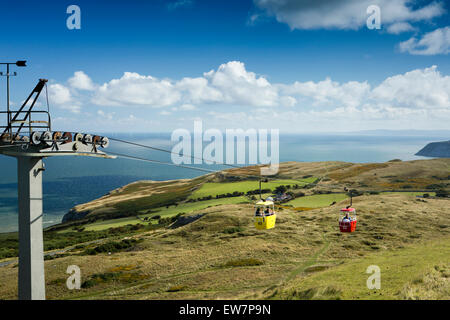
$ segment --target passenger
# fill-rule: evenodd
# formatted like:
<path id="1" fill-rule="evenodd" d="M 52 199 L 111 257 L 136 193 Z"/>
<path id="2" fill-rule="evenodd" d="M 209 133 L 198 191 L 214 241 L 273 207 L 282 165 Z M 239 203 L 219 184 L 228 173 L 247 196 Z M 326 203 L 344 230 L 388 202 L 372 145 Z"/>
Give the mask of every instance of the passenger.
<path id="1" fill-rule="evenodd" d="M 345 222 L 351 222 L 352 218 L 349 216 L 348 212 L 347 212 L 344 217 L 342 221 Z"/>
<path id="2" fill-rule="evenodd" d="M 261 216 L 261 211 L 259 207 L 256 209 L 255 216 Z"/>
<path id="3" fill-rule="evenodd" d="M 270 215 L 269 210 L 269 208 L 266 208 L 264 212 L 265 217 L 266 216 Z"/>

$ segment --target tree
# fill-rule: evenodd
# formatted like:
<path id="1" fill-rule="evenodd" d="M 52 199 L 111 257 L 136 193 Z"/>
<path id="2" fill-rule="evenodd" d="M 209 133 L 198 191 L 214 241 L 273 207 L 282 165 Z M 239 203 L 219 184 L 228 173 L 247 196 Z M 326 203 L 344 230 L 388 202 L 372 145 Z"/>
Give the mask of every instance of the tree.
<path id="1" fill-rule="evenodd" d="M 360 196 L 364 193 L 355 189 L 349 189 L 351 190 L 347 190 L 349 191 L 347 192 L 349 196 L 353 197 Z"/>
<path id="2" fill-rule="evenodd" d="M 286 186 L 282 185 L 278 186 L 277 186 L 274 191 L 275 191 L 276 194 L 281 194 L 285 193 L 287 189 Z"/>
<path id="3" fill-rule="evenodd" d="M 450 192 L 448 190 L 442 189 L 440 189 L 436 191 L 436 197 L 450 197 Z"/>

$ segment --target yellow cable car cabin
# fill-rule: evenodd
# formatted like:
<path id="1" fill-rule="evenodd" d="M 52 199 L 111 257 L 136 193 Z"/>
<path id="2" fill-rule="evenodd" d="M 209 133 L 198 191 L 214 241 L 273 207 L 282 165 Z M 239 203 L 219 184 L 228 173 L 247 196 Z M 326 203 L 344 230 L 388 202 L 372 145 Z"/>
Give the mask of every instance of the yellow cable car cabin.
<path id="1" fill-rule="evenodd" d="M 273 199 L 269 198 L 267 199 L 258 201 L 255 206 L 255 225 L 256 229 L 262 230 L 266 229 L 270 229 L 275 227 L 276 219 L 276 214 L 274 208 L 274 204 Z"/>

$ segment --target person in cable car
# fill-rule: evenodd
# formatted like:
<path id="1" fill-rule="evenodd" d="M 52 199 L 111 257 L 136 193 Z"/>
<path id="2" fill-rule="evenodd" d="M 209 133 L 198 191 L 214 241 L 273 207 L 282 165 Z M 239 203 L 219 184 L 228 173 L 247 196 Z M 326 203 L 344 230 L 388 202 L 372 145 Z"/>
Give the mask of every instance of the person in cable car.
<path id="1" fill-rule="evenodd" d="M 339 227 L 341 232 L 354 232 L 356 229 L 356 222 L 357 224 L 356 215 L 356 210 L 353 208 L 349 207 L 347 208 L 341 209 L 341 213 L 342 215 L 340 219 L 339 220 Z"/>
<path id="2" fill-rule="evenodd" d="M 259 201 L 255 205 L 256 209 L 255 213 L 254 222 L 255 228 L 261 230 L 271 229 L 275 227 L 276 221 L 276 213 L 274 207 L 274 200 L 271 196 L 263 200 L 261 192 L 261 183 L 269 181 L 266 179 L 260 179 L 259 184 Z"/>
<path id="3" fill-rule="evenodd" d="M 344 222 L 350 222 L 352 219 L 349 215 L 348 211 L 346 214 L 345 212 L 345 215 L 343 219 Z"/>
<path id="4" fill-rule="evenodd" d="M 257 207 L 255 213 L 255 225 L 256 229 L 260 229 L 261 230 L 266 229 L 270 229 L 275 227 L 276 219 L 276 213 L 274 209 L 274 205 L 273 201 L 260 200 L 256 205 Z"/>

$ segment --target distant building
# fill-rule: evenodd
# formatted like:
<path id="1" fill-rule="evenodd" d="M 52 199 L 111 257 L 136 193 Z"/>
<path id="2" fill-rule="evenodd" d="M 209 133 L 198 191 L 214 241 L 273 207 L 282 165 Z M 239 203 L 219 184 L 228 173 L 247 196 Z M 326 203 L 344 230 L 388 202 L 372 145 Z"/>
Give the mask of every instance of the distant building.
<path id="1" fill-rule="evenodd" d="M 289 194 L 284 193 L 280 194 L 276 194 L 274 200 L 278 202 L 285 202 L 291 200 L 293 197 Z"/>

